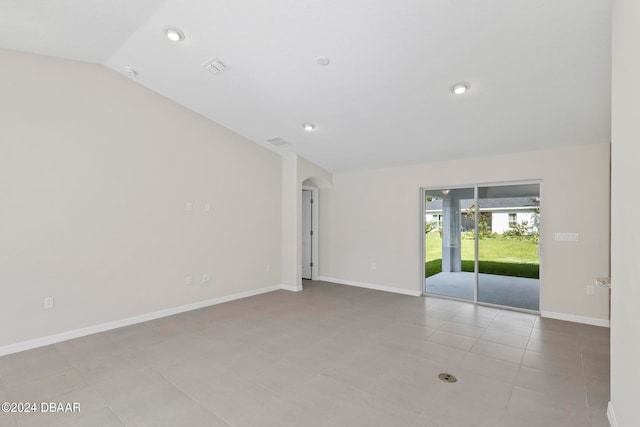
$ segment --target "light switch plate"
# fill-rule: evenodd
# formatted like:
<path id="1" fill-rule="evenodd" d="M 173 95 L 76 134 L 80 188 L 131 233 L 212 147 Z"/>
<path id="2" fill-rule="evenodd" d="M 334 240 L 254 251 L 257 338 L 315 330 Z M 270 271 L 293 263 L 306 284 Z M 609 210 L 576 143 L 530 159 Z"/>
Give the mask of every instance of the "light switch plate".
<path id="1" fill-rule="evenodd" d="M 579 234 L 577 233 L 557 232 L 555 234 L 555 239 L 556 241 L 577 242 L 579 239 Z"/>

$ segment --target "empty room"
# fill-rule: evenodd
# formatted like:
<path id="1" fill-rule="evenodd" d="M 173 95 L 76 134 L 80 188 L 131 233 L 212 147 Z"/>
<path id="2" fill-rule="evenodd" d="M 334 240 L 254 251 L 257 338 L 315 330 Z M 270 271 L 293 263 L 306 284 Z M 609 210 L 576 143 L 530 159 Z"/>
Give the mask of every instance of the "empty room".
<path id="1" fill-rule="evenodd" d="M 640 380 L 639 264 L 637 223 L 640 146 L 639 26 L 640 3 L 632 0 L 345 1 L 163 0 L 0 0 L 0 427 L 141 426 L 638 427 L 635 386 Z"/>

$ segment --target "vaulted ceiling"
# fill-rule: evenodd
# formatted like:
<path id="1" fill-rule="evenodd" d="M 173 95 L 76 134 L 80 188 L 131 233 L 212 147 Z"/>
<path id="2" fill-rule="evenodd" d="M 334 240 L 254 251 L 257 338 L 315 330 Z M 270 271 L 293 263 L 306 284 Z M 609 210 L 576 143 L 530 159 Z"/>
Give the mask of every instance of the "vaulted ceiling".
<path id="1" fill-rule="evenodd" d="M 294 152 L 331 171 L 345 171 L 582 144 L 603 143 L 610 141 L 610 0 L 134 0 L 0 0 L 0 47 L 101 64 L 126 75 L 131 68 L 138 74 L 128 77 L 257 143 L 278 152 Z M 168 26 L 182 30 L 185 40 L 176 43 L 165 37 Z M 450 89 L 457 81 L 470 83 L 470 91 L 456 96 Z M 217 74 L 203 67 L 213 59 L 225 65 Z M 287 143 L 277 147 L 267 141 L 276 137 Z M 316 125 L 313 131 L 304 131 L 303 123 Z M 319 65 L 319 56 L 328 59 L 328 65 Z"/>

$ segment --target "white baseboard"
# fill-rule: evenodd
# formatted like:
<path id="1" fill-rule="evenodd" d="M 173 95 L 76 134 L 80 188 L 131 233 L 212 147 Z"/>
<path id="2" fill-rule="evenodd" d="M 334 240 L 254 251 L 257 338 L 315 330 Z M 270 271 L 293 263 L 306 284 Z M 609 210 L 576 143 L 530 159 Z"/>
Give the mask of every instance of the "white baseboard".
<path id="1" fill-rule="evenodd" d="M 607 412 L 607 416 L 611 427 L 618 427 L 618 424 L 614 414 L 613 405 L 611 401 L 608 402 Z"/>
<path id="2" fill-rule="evenodd" d="M 16 353 L 23 351 L 93 334 L 148 321 L 210 306 L 257 295 L 278 290 L 283 289 L 283 285 L 276 285 L 267 287 L 197 302 L 128 318 L 56 334 L 4 346 L 0 347 L 0 356 Z"/>
<path id="3" fill-rule="evenodd" d="M 303 289 L 302 285 L 289 285 L 281 284 L 280 287 L 282 290 L 286 290 L 292 292 L 298 292 L 303 290 Z"/>
<path id="4" fill-rule="evenodd" d="M 317 280 L 333 283 L 352 286 L 395 293 L 400 294 L 414 296 L 421 296 L 422 292 L 419 290 L 411 290 L 400 288 L 390 287 L 382 285 L 372 284 L 361 282 L 340 279 L 321 276 Z"/>
<path id="5" fill-rule="evenodd" d="M 545 311 L 541 311 L 541 317 L 567 321 L 603 327 L 610 327 L 610 321 L 605 319 L 596 318 L 560 313 Z"/>

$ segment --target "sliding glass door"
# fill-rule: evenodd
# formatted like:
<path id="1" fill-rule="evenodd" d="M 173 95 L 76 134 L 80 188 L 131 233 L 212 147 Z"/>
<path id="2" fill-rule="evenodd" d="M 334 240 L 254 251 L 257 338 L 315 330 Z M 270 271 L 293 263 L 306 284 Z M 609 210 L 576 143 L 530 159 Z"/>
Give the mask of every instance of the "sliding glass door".
<path id="1" fill-rule="evenodd" d="M 478 251 L 479 266 L 478 283 L 478 301 L 493 304 L 538 311 L 539 307 L 539 260 L 538 251 L 540 224 L 539 218 L 540 200 L 540 191 L 539 184 L 521 184 L 500 186 L 478 187 L 479 222 Z"/>
<path id="2" fill-rule="evenodd" d="M 474 187 L 464 188 L 430 190 L 426 192 L 425 207 L 425 216 L 426 292 L 432 294 L 475 301 L 475 287 L 474 270 L 475 248 L 473 241 L 473 226 L 470 226 L 466 213 L 475 200 L 475 191 Z"/>
<path id="3" fill-rule="evenodd" d="M 539 261 L 538 250 L 540 231 L 540 183 L 528 183 L 454 188 L 430 189 L 425 191 L 425 293 L 429 294 L 535 311 L 539 311 Z"/>

